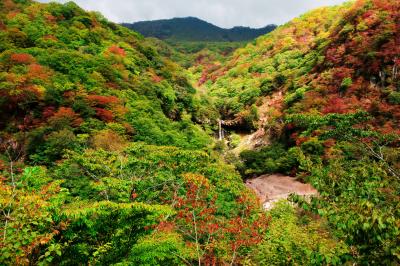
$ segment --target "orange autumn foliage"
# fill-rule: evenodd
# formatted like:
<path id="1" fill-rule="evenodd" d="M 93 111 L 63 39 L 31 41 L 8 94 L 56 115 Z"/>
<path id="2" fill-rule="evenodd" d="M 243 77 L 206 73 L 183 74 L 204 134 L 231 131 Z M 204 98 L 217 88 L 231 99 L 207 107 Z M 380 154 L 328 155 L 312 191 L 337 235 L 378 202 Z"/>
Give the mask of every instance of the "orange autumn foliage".
<path id="1" fill-rule="evenodd" d="M 91 105 L 96 106 L 107 106 L 117 104 L 119 103 L 119 99 L 117 97 L 113 96 L 108 96 L 92 95 L 88 95 L 86 98 Z"/>
<path id="2" fill-rule="evenodd" d="M 92 138 L 92 144 L 94 148 L 98 149 L 102 149 L 106 151 L 121 151 L 126 147 L 128 143 L 122 136 L 111 130 L 103 130 L 99 132 Z"/>
<path id="3" fill-rule="evenodd" d="M 53 116 L 49 118 L 49 123 L 54 126 L 58 127 L 67 126 L 77 127 L 81 125 L 83 123 L 83 119 L 78 115 L 80 114 L 75 113 L 72 108 L 66 107 L 61 107 Z"/>
<path id="4" fill-rule="evenodd" d="M 114 115 L 111 111 L 101 108 L 95 108 L 97 117 L 101 120 L 107 122 L 112 122 L 114 119 Z"/>
<path id="5" fill-rule="evenodd" d="M 23 53 L 15 53 L 10 56 L 10 60 L 15 63 L 20 64 L 30 64 L 34 62 L 34 57 L 29 54 Z"/>
<path id="6" fill-rule="evenodd" d="M 124 49 L 119 47 L 120 46 L 114 45 L 112 45 L 112 46 L 108 48 L 108 51 L 113 54 L 116 55 L 124 57 L 126 56 L 126 53 Z"/>

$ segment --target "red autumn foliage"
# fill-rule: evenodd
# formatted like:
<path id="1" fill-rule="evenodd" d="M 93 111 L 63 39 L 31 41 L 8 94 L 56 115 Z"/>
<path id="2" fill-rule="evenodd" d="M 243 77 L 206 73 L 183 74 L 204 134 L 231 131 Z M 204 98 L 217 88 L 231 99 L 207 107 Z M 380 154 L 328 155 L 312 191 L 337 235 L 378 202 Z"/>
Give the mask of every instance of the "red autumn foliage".
<path id="1" fill-rule="evenodd" d="M 49 40 L 58 41 L 58 38 L 56 36 L 52 35 L 46 35 L 43 37 L 45 40 Z"/>
<path id="2" fill-rule="evenodd" d="M 342 45 L 338 47 L 333 47 L 328 49 L 326 53 L 326 58 L 329 62 L 330 61 L 335 64 L 339 64 L 343 58 L 344 55 L 346 51 L 345 49 L 346 49 L 344 45 Z"/>
<path id="3" fill-rule="evenodd" d="M 53 116 L 55 113 L 56 108 L 52 106 L 49 106 L 45 108 L 44 109 L 42 113 L 42 115 L 43 119 L 47 119 Z"/>
<path id="4" fill-rule="evenodd" d="M 16 8 L 16 4 L 11 0 L 3 0 L 3 5 L 2 9 L 3 8 L 6 10 L 14 10 L 12 9 Z"/>
<path id="5" fill-rule="evenodd" d="M 50 124 L 57 125 L 66 125 L 74 127 L 78 127 L 79 126 L 83 123 L 83 119 L 81 118 L 80 118 L 79 114 L 75 113 L 72 108 L 66 107 L 61 107 L 53 116 L 49 118 L 49 120 Z"/>
<path id="6" fill-rule="evenodd" d="M 22 53 L 15 53 L 10 56 L 10 60 L 14 62 L 14 63 L 21 64 L 30 64 L 34 62 L 34 58 L 30 54 Z"/>
<path id="7" fill-rule="evenodd" d="M 135 200 L 138 196 L 139 195 L 135 192 L 132 192 L 131 196 L 131 200 Z"/>
<path id="8" fill-rule="evenodd" d="M 125 129 L 126 134 L 129 135 L 133 135 L 135 133 L 135 129 L 128 123 L 123 123 L 123 125 Z"/>
<path id="9" fill-rule="evenodd" d="M 113 96 L 107 96 L 93 95 L 89 95 L 86 97 L 89 103 L 93 106 L 101 106 L 103 107 L 112 105 L 117 104 L 119 103 L 119 99 L 117 97 Z"/>
<path id="10" fill-rule="evenodd" d="M 327 139 L 324 143 L 324 145 L 323 143 L 324 147 L 329 148 L 333 147 L 335 144 L 337 142 L 333 139 Z"/>
<path id="11" fill-rule="evenodd" d="M 36 86 L 26 85 L 25 86 L 21 86 L 16 90 L 12 90 L 8 91 L 6 90 L 0 91 L 0 97 L 4 100 L 5 104 L 3 105 L 4 109 L 3 111 L 6 110 L 10 110 L 23 108 L 24 104 L 31 104 L 38 101 L 38 100 L 42 95 L 42 93 L 38 90 Z M 21 83 L 26 80 L 24 78 L 21 82 Z"/>
<path id="12" fill-rule="evenodd" d="M 13 12 L 9 12 L 7 15 L 7 19 L 10 20 L 11 20 L 17 16 L 20 12 L 21 11 L 11 11 Z"/>
<path id="13" fill-rule="evenodd" d="M 41 120 L 37 119 L 32 116 L 32 114 L 29 114 L 25 116 L 22 122 L 22 124 L 18 125 L 18 129 L 22 131 L 29 130 L 35 128 L 39 125 L 41 124 Z"/>
<path id="14" fill-rule="evenodd" d="M 116 55 L 124 57 L 126 56 L 126 53 L 124 49 L 119 47 L 120 46 L 114 45 L 112 45 L 112 46 L 108 48 L 108 51 L 113 54 Z"/>
<path id="15" fill-rule="evenodd" d="M 228 219 L 217 215 L 216 196 L 211 196 L 211 187 L 207 179 L 203 176 L 192 174 L 186 174 L 185 179 L 186 194 L 180 196 L 176 195 L 171 203 L 176 210 L 177 214 L 172 221 L 160 223 L 156 228 L 158 230 L 170 230 L 174 229 L 180 232 L 186 240 L 188 246 L 192 246 L 200 249 L 198 262 L 207 265 L 224 265 L 224 261 L 217 257 L 218 250 L 224 250 L 233 258 L 229 260 L 235 262 L 239 260 L 236 256 L 241 248 L 245 248 L 253 246 L 261 242 L 269 221 L 266 215 L 258 212 L 258 204 L 256 199 L 243 195 L 237 199 L 238 208 L 237 214 Z M 257 214 L 257 218 L 253 217 Z"/>
<path id="16" fill-rule="evenodd" d="M 50 76 L 48 71 L 42 66 L 38 64 L 34 63 L 29 66 L 29 70 L 28 74 L 27 74 L 30 79 L 37 79 L 46 80 Z"/>
<path id="17" fill-rule="evenodd" d="M 50 14 L 45 14 L 44 16 L 48 22 L 52 23 L 56 23 L 57 22 L 57 18 L 54 16 Z"/>
<path id="18" fill-rule="evenodd" d="M 114 89 L 119 89 L 119 85 L 115 83 L 111 82 L 107 82 L 106 85 L 108 87 Z"/>
<path id="19" fill-rule="evenodd" d="M 165 80 L 163 78 L 155 74 L 152 76 L 152 80 L 154 83 L 158 83 L 162 81 L 163 80 Z"/>
<path id="20" fill-rule="evenodd" d="M 344 78 L 351 77 L 354 72 L 354 69 L 345 67 L 338 67 L 334 69 L 333 70 L 333 75 L 332 73 L 333 81 L 339 83 L 341 83 L 342 82 Z"/>
<path id="21" fill-rule="evenodd" d="M 331 113 L 335 113 L 342 114 L 347 112 L 347 107 L 343 98 L 338 97 L 334 97 L 329 99 L 327 104 L 322 111 L 322 113 L 327 114 Z"/>
<path id="22" fill-rule="evenodd" d="M 259 244 L 263 240 L 265 229 L 266 231 L 269 221 L 269 219 L 263 214 L 259 217 L 253 221 L 249 219 L 254 213 L 256 205 L 251 198 L 247 195 L 244 194 L 238 198 L 237 201 L 242 208 L 238 216 L 230 218 L 224 231 L 225 237 L 228 235 L 228 239 L 231 239 L 231 247 L 233 252 L 237 252 L 240 248 L 245 247 L 250 247 Z"/>
<path id="23" fill-rule="evenodd" d="M 97 117 L 101 120 L 105 122 L 112 122 L 114 120 L 114 116 L 112 112 L 108 110 L 101 108 L 95 108 Z"/>
<path id="24" fill-rule="evenodd" d="M 297 137 L 296 140 L 296 145 L 299 146 L 304 143 L 308 141 L 310 138 L 308 137 Z"/>
<path id="25" fill-rule="evenodd" d="M 77 95 L 77 93 L 73 91 L 65 91 L 63 94 L 64 98 L 75 98 Z"/>
<path id="26" fill-rule="evenodd" d="M 289 130 L 291 130 L 295 128 L 295 124 L 293 123 L 289 123 L 286 125 L 286 129 Z"/>

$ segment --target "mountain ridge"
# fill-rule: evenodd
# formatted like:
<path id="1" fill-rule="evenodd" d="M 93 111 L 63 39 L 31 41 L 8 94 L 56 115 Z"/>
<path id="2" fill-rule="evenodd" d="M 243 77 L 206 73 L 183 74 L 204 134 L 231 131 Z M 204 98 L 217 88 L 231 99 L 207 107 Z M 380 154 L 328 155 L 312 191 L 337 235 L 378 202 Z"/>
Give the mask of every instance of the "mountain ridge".
<path id="1" fill-rule="evenodd" d="M 223 28 L 196 17 L 188 16 L 190 17 L 177 17 L 170 19 L 165 19 L 146 21 L 142 21 L 131 23 L 122 23 L 122 25 L 138 32 L 147 37 L 155 37 L 163 40 L 170 39 L 182 41 L 214 41 L 221 42 L 248 41 L 268 33 L 276 28 L 276 25 L 271 24 L 261 28 L 254 28 L 243 26 L 237 26 L 230 28 Z"/>

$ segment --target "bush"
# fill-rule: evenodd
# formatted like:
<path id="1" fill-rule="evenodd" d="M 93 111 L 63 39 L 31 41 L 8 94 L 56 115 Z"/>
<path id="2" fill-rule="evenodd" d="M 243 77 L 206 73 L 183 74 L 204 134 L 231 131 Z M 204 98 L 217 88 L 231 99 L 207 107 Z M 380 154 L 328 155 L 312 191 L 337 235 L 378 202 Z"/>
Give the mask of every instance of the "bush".
<path id="1" fill-rule="evenodd" d="M 230 145 L 231 147 L 235 148 L 239 145 L 241 141 L 241 137 L 237 134 L 234 133 L 230 135 L 230 140 L 231 138 Z"/>
<path id="2" fill-rule="evenodd" d="M 304 152 L 305 153 L 309 155 L 313 155 L 322 156 L 324 153 L 324 147 L 322 142 L 315 138 L 313 138 L 305 142 L 301 145 L 301 148 Z"/>
<path id="3" fill-rule="evenodd" d="M 131 265 L 155 265 L 153 266 L 162 265 L 188 265 L 183 261 L 195 261 L 194 251 L 189 248 L 183 240 L 181 235 L 173 232 L 154 232 L 154 233 L 141 239 L 132 247 L 128 261 Z"/>
<path id="4" fill-rule="evenodd" d="M 289 106 L 298 101 L 302 99 L 303 99 L 305 92 L 309 89 L 305 87 L 300 87 L 302 88 L 298 88 L 295 92 L 289 94 L 285 97 L 284 101 L 287 106 Z"/>
<path id="5" fill-rule="evenodd" d="M 244 172 L 241 173 L 247 177 L 251 177 L 255 175 L 258 175 L 270 173 L 290 173 L 293 168 L 297 166 L 296 154 L 290 151 L 288 152 L 282 144 L 273 144 L 269 146 L 256 151 L 247 150 L 240 153 L 240 157 L 243 161 L 246 169 L 248 169 Z"/>
<path id="6" fill-rule="evenodd" d="M 261 93 L 261 92 L 259 88 L 247 88 L 239 94 L 239 101 L 245 105 L 249 105 L 254 104 L 258 96 L 259 97 Z"/>
<path id="7" fill-rule="evenodd" d="M 314 220 L 310 217 L 297 215 L 294 207 L 287 203 L 281 201 L 271 212 L 271 220 L 269 229 L 264 240 L 248 258 L 256 265 L 343 265 L 350 250 L 344 243 L 331 236 L 323 220 Z"/>
<path id="8" fill-rule="evenodd" d="M 76 127 L 80 126 L 83 122 L 83 118 L 82 120 L 79 115 L 74 112 L 72 108 L 66 107 L 61 107 L 48 121 L 50 126 L 57 130 L 59 130 L 65 128 Z"/>
<path id="9" fill-rule="evenodd" d="M 392 91 L 388 97 L 388 99 L 389 103 L 393 104 L 400 105 L 400 92 L 396 91 Z"/>
<path id="10" fill-rule="evenodd" d="M 345 78 L 344 78 L 342 82 L 339 90 L 341 93 L 345 93 L 347 90 L 353 83 L 352 79 L 349 77 Z"/>
<path id="11" fill-rule="evenodd" d="M 68 129 L 61 129 L 63 130 L 53 132 L 46 136 L 43 143 L 38 147 L 36 147 L 36 154 L 31 154 L 30 159 L 36 163 L 51 164 L 55 163 L 57 160 L 61 159 L 64 154 L 66 149 L 75 149 L 77 144 L 76 138 L 73 132 Z"/>
<path id="12" fill-rule="evenodd" d="M 102 130 L 92 137 L 92 146 L 96 149 L 102 149 L 106 151 L 122 151 L 127 145 L 127 141 L 121 136 L 115 132 L 111 130 Z"/>

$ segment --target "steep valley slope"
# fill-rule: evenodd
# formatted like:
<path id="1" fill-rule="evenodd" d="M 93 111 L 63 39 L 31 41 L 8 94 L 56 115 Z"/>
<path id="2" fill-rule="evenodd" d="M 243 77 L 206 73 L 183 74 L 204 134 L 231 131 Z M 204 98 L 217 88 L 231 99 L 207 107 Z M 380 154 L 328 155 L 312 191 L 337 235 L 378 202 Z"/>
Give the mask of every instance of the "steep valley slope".
<path id="1" fill-rule="evenodd" d="M 400 263 L 400 49 L 400 2 L 396 0 L 356 0 L 339 6 L 317 9 L 295 19 L 226 56 L 211 49 L 188 58 L 161 41 L 150 39 L 107 20 L 97 12 L 87 12 L 72 2 L 43 4 L 28 0 L 5 0 L 0 2 L 0 265 L 396 265 Z M 220 142 L 215 137 L 220 119 L 228 137 Z M 265 212 L 261 204 L 269 194 L 275 207 Z M 275 201 L 279 198 L 288 198 L 292 204 Z M 258 195 L 245 186 L 258 189 Z"/>
<path id="2" fill-rule="evenodd" d="M 398 239 L 399 213 L 396 209 L 399 203 L 400 155 L 400 111 L 399 107 L 400 83 L 399 69 L 400 65 L 400 1 L 361 0 L 334 7 L 317 9 L 291 21 L 243 48 L 238 49 L 225 63 L 209 68 L 204 68 L 198 83 L 203 89 L 208 91 L 226 124 L 225 129 L 233 133 L 230 137 L 230 145 L 240 150 L 245 146 L 256 149 L 242 151 L 238 160 L 228 152 L 227 160 L 233 162 L 245 177 L 250 178 L 263 174 L 284 173 L 310 183 L 319 191 L 320 197 L 309 203 L 292 197 L 305 208 L 327 218 L 331 226 L 340 234 L 347 235 L 347 242 L 357 247 L 359 259 L 372 264 L 390 264 L 398 262 L 398 240 L 391 239 L 390 235 Z M 241 137 L 234 133 L 240 132 Z M 244 137 L 243 131 L 248 132 Z"/>

